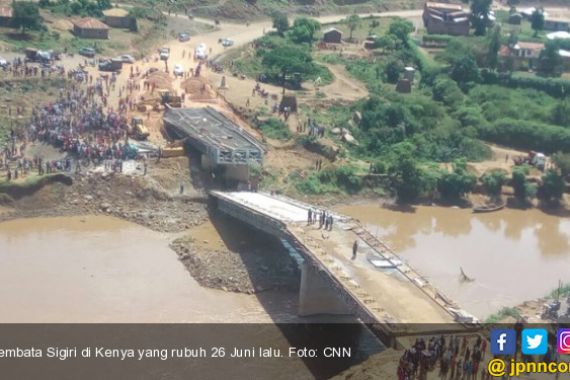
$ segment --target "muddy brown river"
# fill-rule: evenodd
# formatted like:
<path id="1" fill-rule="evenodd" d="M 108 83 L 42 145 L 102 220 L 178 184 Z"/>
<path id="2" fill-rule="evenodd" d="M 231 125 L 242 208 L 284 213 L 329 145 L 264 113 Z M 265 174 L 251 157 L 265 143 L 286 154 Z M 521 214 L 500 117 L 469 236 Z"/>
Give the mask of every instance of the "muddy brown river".
<path id="1" fill-rule="evenodd" d="M 558 281 L 570 282 L 570 219 L 546 214 L 539 210 L 514 210 L 506 209 L 495 213 L 475 214 L 466 209 L 421 206 L 407 211 L 395 211 L 382 208 L 377 204 L 359 204 L 337 208 L 339 212 L 355 217 L 368 226 L 371 232 L 381 238 L 394 248 L 398 254 L 441 290 L 470 312 L 481 318 L 488 316 L 504 306 L 514 306 L 528 300 L 544 296 L 557 287 Z M 460 282 L 460 267 L 476 281 L 466 283 Z"/>
<path id="2" fill-rule="evenodd" d="M 0 303 L 2 307 L 0 322 L 245 322 L 267 322 L 296 314 L 292 295 L 273 294 L 263 296 L 272 300 L 262 305 L 257 297 L 203 288 L 193 279 L 168 246 L 173 236 L 154 232 L 134 224 L 103 216 L 69 217 L 20 219 L 0 224 Z"/>

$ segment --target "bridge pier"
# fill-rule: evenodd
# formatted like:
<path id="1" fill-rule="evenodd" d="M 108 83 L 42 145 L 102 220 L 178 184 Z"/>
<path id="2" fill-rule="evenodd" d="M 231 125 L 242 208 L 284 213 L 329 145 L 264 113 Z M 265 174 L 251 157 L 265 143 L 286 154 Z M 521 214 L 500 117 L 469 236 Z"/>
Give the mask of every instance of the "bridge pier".
<path id="1" fill-rule="evenodd" d="M 348 307 L 334 287 L 330 287 L 330 281 L 325 281 L 319 270 L 306 261 L 302 264 L 301 271 L 301 281 L 299 295 L 299 303 L 298 312 L 299 316 L 307 316 L 323 314 L 346 315 L 355 314 L 350 311 Z"/>

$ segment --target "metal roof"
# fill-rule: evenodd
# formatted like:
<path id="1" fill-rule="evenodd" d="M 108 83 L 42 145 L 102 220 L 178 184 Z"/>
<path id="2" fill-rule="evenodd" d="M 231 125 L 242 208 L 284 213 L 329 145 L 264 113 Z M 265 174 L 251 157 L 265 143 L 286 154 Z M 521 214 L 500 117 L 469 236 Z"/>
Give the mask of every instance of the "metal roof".
<path id="1" fill-rule="evenodd" d="M 110 29 L 107 25 L 100 21 L 96 19 L 92 18 L 80 18 L 82 19 L 73 20 L 72 23 L 76 26 L 83 29 Z"/>
<path id="2" fill-rule="evenodd" d="M 203 153 L 208 154 L 219 164 L 224 163 L 243 164 L 251 160 L 261 162 L 264 150 L 263 145 L 246 131 L 238 126 L 219 112 L 209 106 L 204 108 L 170 108 L 165 113 L 163 119 L 168 130 L 179 138 L 187 138 Z"/>

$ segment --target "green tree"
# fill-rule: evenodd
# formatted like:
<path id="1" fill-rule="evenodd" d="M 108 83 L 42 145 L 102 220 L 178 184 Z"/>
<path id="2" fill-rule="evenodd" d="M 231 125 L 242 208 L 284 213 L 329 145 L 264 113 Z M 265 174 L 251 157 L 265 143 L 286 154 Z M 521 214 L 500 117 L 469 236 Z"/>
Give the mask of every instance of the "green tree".
<path id="1" fill-rule="evenodd" d="M 369 34 L 372 34 L 372 31 L 380 26 L 380 24 L 379 20 L 375 19 L 371 21 L 369 25 Z"/>
<path id="2" fill-rule="evenodd" d="M 12 26 L 16 28 L 20 28 L 23 34 L 27 29 L 36 30 L 42 27 L 42 19 L 39 13 L 39 7 L 37 3 L 31 2 L 17 1 L 12 2 L 13 13 L 12 22 Z"/>
<path id="3" fill-rule="evenodd" d="M 438 189 L 442 197 L 449 200 L 459 200 L 467 193 L 473 190 L 476 183 L 476 176 L 468 172 L 465 160 L 457 160 L 453 165 L 453 171 L 445 173 L 442 175 L 438 183 Z"/>
<path id="4" fill-rule="evenodd" d="M 411 151 L 402 152 L 399 157 L 389 169 L 388 173 L 390 180 L 391 187 L 393 188 L 399 201 L 406 202 L 414 201 L 420 196 L 422 188 L 422 172 L 412 155 Z"/>
<path id="5" fill-rule="evenodd" d="M 537 37 L 539 32 L 543 30 L 544 28 L 544 20 L 545 22 L 544 14 L 542 9 L 537 9 L 532 13 L 531 17 L 530 22 L 531 20 L 531 26 L 534 31 L 534 37 Z"/>
<path id="6" fill-rule="evenodd" d="M 278 34 L 282 35 L 282 37 L 287 30 L 288 30 L 289 26 L 289 21 L 286 14 L 285 14 L 281 12 L 274 12 L 272 17 L 273 27 L 277 30 Z"/>
<path id="7" fill-rule="evenodd" d="M 353 38 L 353 32 L 359 27 L 361 23 L 361 19 L 360 18 L 357 14 L 354 14 L 347 17 L 346 21 L 345 21 L 349 28 L 350 33 L 349 38 L 351 42 Z"/>
<path id="8" fill-rule="evenodd" d="M 499 25 L 495 25 L 491 31 L 489 38 L 488 47 L 487 62 L 490 68 L 494 69 L 497 67 L 498 59 L 498 53 L 500 49 L 501 45 L 501 29 Z"/>
<path id="9" fill-rule="evenodd" d="M 511 182 L 514 190 L 515 196 L 520 202 L 525 203 L 531 198 L 535 197 L 537 190 L 536 185 L 528 182 L 527 177 L 529 171 L 527 166 L 518 166 L 513 169 Z"/>
<path id="10" fill-rule="evenodd" d="M 404 68 L 404 66 L 400 60 L 396 59 L 392 59 L 387 62 L 387 63 L 384 68 L 384 74 L 388 83 L 393 83 L 393 84 L 398 82 L 400 75 Z"/>
<path id="11" fill-rule="evenodd" d="M 554 107 L 552 111 L 552 122 L 561 126 L 570 126 L 570 99 L 566 99 L 557 103 Z"/>
<path id="12" fill-rule="evenodd" d="M 487 28 L 489 24 L 489 14 L 491 7 L 492 0 L 471 0 L 471 23 L 475 30 L 475 34 L 479 36 L 485 36 Z"/>
<path id="13" fill-rule="evenodd" d="M 465 56 L 458 60 L 452 67 L 450 75 L 452 79 L 461 84 L 464 84 L 472 82 L 479 82 L 480 80 L 479 68 L 478 68 L 477 64 L 473 58 L 469 56 Z"/>
<path id="14" fill-rule="evenodd" d="M 389 34 L 382 36 L 375 39 L 374 47 L 377 48 L 381 48 L 387 51 L 391 51 L 396 49 L 398 42 L 398 40 L 396 36 Z"/>
<path id="15" fill-rule="evenodd" d="M 556 171 L 552 170 L 548 170 L 542 178 L 542 183 L 538 191 L 538 195 L 540 199 L 549 203 L 559 203 L 565 190 L 565 183 L 563 178 Z"/>
<path id="16" fill-rule="evenodd" d="M 314 68 L 311 55 L 307 50 L 300 46 L 290 45 L 284 45 L 263 53 L 262 64 L 268 68 L 272 73 L 277 74 L 281 77 L 282 84 L 285 85 L 287 75 L 298 73 L 302 75 L 311 72 Z"/>
<path id="17" fill-rule="evenodd" d="M 407 46 L 410 32 L 413 32 L 414 28 L 413 24 L 409 20 L 398 18 L 392 22 L 389 27 L 388 34 L 394 35 L 398 39 L 406 46 Z"/>
<path id="18" fill-rule="evenodd" d="M 541 52 L 539 57 L 538 66 L 538 70 L 539 74 L 549 77 L 556 77 L 561 75 L 563 63 L 559 51 L 558 45 L 553 41 L 549 41 L 545 44 L 545 48 Z"/>
<path id="19" fill-rule="evenodd" d="M 446 105 L 450 107 L 455 108 L 464 101 L 464 95 L 458 86 L 456 82 L 452 80 L 448 77 L 444 75 L 439 75 L 435 80 L 433 86 L 433 98 L 434 100 L 443 102 Z"/>
<path id="20" fill-rule="evenodd" d="M 493 196 L 497 196 L 501 194 L 502 187 L 505 183 L 506 179 L 505 172 L 501 170 L 495 170 L 491 170 L 484 173 L 481 178 L 481 182 L 485 190 L 488 194 Z"/>
<path id="21" fill-rule="evenodd" d="M 560 171 L 563 177 L 567 177 L 570 176 L 570 153 L 565 153 L 559 152 L 555 154 L 554 154 L 552 158 L 553 161 L 556 166 Z"/>
<path id="22" fill-rule="evenodd" d="M 315 39 L 315 33 L 321 28 L 321 24 L 315 20 L 307 18 L 297 18 L 294 22 L 292 28 L 289 30 L 288 35 L 291 40 L 296 43 L 307 43 L 311 44 Z"/>

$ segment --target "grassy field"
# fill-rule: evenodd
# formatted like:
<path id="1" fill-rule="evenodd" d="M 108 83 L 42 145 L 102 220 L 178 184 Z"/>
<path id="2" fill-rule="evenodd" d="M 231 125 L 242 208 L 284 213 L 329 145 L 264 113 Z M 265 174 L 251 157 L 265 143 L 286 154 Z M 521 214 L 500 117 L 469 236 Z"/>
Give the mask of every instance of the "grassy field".
<path id="1" fill-rule="evenodd" d="M 353 38 L 359 41 L 363 41 L 367 37 L 370 35 L 381 35 L 385 34 L 389 27 L 389 26 L 394 19 L 385 17 L 379 18 L 370 17 L 372 18 L 362 18 L 360 23 L 357 28 L 353 32 Z M 337 23 L 324 24 L 322 27 L 322 31 L 327 29 L 333 27 L 343 32 L 343 39 L 348 39 L 350 34 L 350 29 L 346 22 L 341 22 Z M 371 23 L 375 20 L 379 22 L 379 26 L 374 27 Z"/>
<path id="2" fill-rule="evenodd" d="M 538 42 L 544 42 L 546 39 L 546 32 L 540 31 L 536 37 L 534 36 L 534 32 L 529 21 L 525 20 L 522 21 L 521 25 L 512 25 L 507 23 L 509 12 L 500 10 L 496 12 L 497 22 L 500 22 L 502 27 L 502 33 L 507 36 L 511 33 L 515 33 L 518 37 L 519 41 Z"/>

